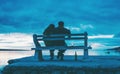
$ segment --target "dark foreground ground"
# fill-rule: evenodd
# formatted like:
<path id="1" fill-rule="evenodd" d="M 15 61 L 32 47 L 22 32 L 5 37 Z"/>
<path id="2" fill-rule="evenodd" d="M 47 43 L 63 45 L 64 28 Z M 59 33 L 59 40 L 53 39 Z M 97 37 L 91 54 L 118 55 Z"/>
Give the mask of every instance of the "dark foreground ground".
<path id="1" fill-rule="evenodd" d="M 28 57 L 19 59 L 9 60 L 9 62 L 10 64 L 5 67 L 3 71 L 3 74 L 120 74 L 120 57 L 118 56 L 91 56 L 86 59 L 85 59 L 81 56 L 79 56 L 77 61 L 74 60 L 74 56 L 66 56 L 64 59 L 64 61 L 60 61 L 55 59 L 56 60 L 50 61 L 49 61 L 48 57 L 43 57 L 46 59 L 43 61 L 38 61 L 36 58 L 32 57 Z"/>

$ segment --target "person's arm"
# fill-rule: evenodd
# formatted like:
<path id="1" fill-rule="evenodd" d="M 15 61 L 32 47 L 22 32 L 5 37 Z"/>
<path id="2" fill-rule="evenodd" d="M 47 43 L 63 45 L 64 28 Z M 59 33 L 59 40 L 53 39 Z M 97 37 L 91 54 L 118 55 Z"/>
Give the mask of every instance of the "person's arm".
<path id="1" fill-rule="evenodd" d="M 72 34 L 71 33 L 70 30 L 67 30 L 67 34 Z M 72 37 L 69 35 L 68 38 Z"/>

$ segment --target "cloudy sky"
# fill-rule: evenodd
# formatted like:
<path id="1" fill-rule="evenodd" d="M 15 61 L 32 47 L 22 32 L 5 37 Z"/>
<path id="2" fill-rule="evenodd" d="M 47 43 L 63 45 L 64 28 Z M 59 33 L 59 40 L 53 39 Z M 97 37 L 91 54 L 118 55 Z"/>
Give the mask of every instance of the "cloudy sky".
<path id="1" fill-rule="evenodd" d="M 49 25 L 48 24 L 52 23 L 56 25 L 57 25 L 57 22 L 61 20 L 65 22 L 65 26 L 69 28 L 73 31 L 87 31 L 91 34 L 112 34 L 117 33 L 119 32 L 119 28 L 120 22 L 119 23 L 120 17 L 120 9 L 119 11 L 120 5 L 120 0 L 74 0 L 76 1 L 70 0 L 0 0 L 0 33 L 11 33 L 15 32 L 30 33 L 42 33 L 44 29 L 45 28 Z"/>
<path id="2" fill-rule="evenodd" d="M 116 34 L 120 32 L 119 30 L 120 22 L 120 0 L 0 0 L 0 48 L 20 48 L 29 49 L 34 46 L 34 45 L 32 41 L 32 34 L 36 33 L 38 34 L 42 34 L 42 33 L 47 26 L 52 23 L 56 25 L 57 26 L 58 21 L 64 21 L 65 25 L 65 27 L 70 29 L 72 33 L 80 33 L 86 31 L 87 31 L 90 36 L 90 38 L 110 38 L 114 36 L 114 34 Z M 92 45 L 96 45 L 95 43 Z"/>

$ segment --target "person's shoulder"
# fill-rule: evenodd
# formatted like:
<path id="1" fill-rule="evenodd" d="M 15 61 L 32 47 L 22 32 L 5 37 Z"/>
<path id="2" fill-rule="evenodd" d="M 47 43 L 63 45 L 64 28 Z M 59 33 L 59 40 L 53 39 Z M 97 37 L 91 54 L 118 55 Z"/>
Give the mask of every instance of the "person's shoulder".
<path id="1" fill-rule="evenodd" d="M 67 28 L 65 28 L 65 32 L 67 33 L 71 33 L 69 29 Z"/>
<path id="2" fill-rule="evenodd" d="M 70 30 L 68 28 L 64 28 L 66 30 Z"/>

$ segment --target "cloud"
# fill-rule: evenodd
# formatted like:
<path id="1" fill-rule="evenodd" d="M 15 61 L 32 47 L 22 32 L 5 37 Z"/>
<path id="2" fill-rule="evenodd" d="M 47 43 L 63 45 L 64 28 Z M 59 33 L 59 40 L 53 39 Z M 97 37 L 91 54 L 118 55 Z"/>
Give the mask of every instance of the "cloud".
<path id="1" fill-rule="evenodd" d="M 4 48 L 13 49 L 11 48 L 16 49 L 14 48 L 20 49 L 24 49 L 22 50 L 26 49 L 30 50 L 31 48 L 32 47 L 33 47 L 32 35 L 28 34 L 20 33 L 10 33 L 8 34 L 0 34 L 0 43 L 1 47 L 0 48 Z"/>
<path id="2" fill-rule="evenodd" d="M 79 33 L 80 32 L 80 28 L 79 27 L 71 26 L 67 26 L 69 27 L 65 27 L 67 28 L 73 33 Z"/>
<path id="3" fill-rule="evenodd" d="M 80 28 L 84 30 L 89 29 L 93 29 L 94 27 L 90 24 L 86 25 L 80 24 Z"/>
<path id="4" fill-rule="evenodd" d="M 78 25 L 72 25 L 74 26 L 70 25 L 72 26 L 67 26 L 66 28 L 70 29 L 72 33 L 81 33 L 86 31 L 89 32 L 93 30 L 94 28 L 94 26 L 90 24 L 82 24 Z M 92 33 L 93 33 L 93 32 L 92 31 Z"/>
<path id="5" fill-rule="evenodd" d="M 94 36 L 89 36 L 87 37 L 91 39 L 100 38 L 113 38 L 114 35 L 96 35 Z"/>
<path id="6" fill-rule="evenodd" d="M 100 43 L 91 43 L 91 47 L 94 49 L 101 49 L 102 47 L 102 49 L 106 46 Z"/>
<path id="7" fill-rule="evenodd" d="M 74 27 L 73 26 L 70 30 L 80 31 L 80 28 Z"/>

